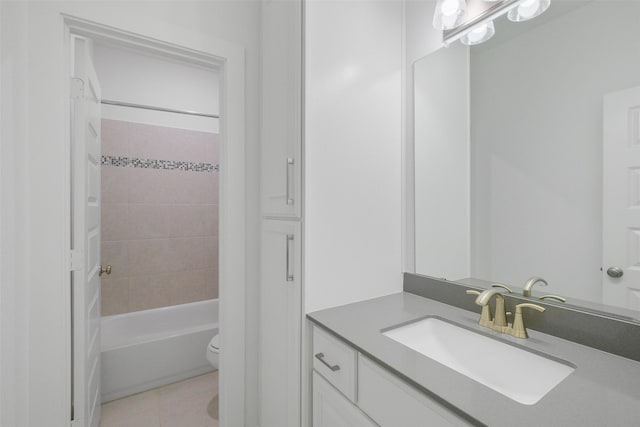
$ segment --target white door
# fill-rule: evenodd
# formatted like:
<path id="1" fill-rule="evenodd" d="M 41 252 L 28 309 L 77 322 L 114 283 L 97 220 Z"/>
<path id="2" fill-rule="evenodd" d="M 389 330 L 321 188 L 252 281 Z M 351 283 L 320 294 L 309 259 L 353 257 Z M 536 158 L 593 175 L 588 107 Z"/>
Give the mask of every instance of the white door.
<path id="1" fill-rule="evenodd" d="M 299 427 L 301 423 L 300 415 L 301 375 L 301 345 L 302 301 L 301 297 L 300 264 L 301 245 L 300 238 L 300 222 L 264 220 L 262 234 L 260 304 L 260 359 L 261 363 L 260 382 L 260 426 L 265 427 Z"/>
<path id="2" fill-rule="evenodd" d="M 618 92 L 607 94 L 604 98 L 603 178 L 603 303 L 640 310 L 640 86 Z"/>
<path id="3" fill-rule="evenodd" d="M 73 43 L 74 52 L 73 77 L 71 81 L 72 93 L 72 189 L 73 199 L 72 216 L 73 220 L 72 249 L 73 345 L 73 417 L 77 426 L 98 427 L 100 417 L 100 270 L 100 162 L 101 158 L 100 143 L 100 87 L 91 60 L 89 46 L 90 40 L 74 36 Z"/>

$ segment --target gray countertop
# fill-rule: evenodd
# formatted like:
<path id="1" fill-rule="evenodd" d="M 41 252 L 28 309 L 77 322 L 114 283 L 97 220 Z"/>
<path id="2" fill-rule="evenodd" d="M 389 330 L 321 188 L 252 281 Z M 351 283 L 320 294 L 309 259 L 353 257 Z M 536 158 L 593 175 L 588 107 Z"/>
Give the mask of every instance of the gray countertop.
<path id="1" fill-rule="evenodd" d="M 574 426 L 623 427 L 640 426 L 640 363 L 635 361 L 535 331 L 529 330 L 530 338 L 525 340 L 515 338 L 477 326 L 478 314 L 408 293 L 399 293 L 383 297 L 311 313 L 307 317 L 422 390 L 438 397 L 482 424 L 490 426 Z M 438 316 L 484 334 L 567 361 L 576 366 L 576 370 L 534 405 L 521 404 L 465 376 L 382 335 L 381 330 L 396 325 L 420 319 L 427 316 Z"/>

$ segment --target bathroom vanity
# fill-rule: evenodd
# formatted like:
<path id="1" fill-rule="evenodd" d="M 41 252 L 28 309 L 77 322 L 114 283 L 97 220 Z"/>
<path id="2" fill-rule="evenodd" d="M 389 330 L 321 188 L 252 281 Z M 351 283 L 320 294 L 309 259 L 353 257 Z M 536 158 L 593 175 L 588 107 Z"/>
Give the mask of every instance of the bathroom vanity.
<path id="1" fill-rule="evenodd" d="M 480 307 L 471 311 L 408 292 L 391 295 L 307 314 L 313 329 L 313 391 L 313 425 L 317 427 L 358 426 L 389 426 L 393 427 L 486 425 L 491 426 L 535 426 L 544 425 L 567 426 L 637 426 L 640 419 L 640 362 L 635 360 L 530 329 L 528 339 L 515 338 L 478 325 Z M 503 391 L 491 381 L 491 370 L 484 380 L 471 379 L 468 373 L 461 373 L 399 342 L 387 333 L 426 319 L 436 319 L 480 338 L 480 342 L 494 340 L 515 350 L 548 360 L 551 364 L 568 367 L 568 373 L 555 385 L 532 399 Z M 471 356 L 480 362 L 472 370 L 497 361 L 496 381 L 508 371 L 505 387 L 518 389 L 526 394 L 528 382 L 545 375 L 544 368 L 515 363 L 512 356 L 498 347 L 485 347 L 470 343 L 469 348 L 452 349 L 450 357 L 453 361 Z"/>

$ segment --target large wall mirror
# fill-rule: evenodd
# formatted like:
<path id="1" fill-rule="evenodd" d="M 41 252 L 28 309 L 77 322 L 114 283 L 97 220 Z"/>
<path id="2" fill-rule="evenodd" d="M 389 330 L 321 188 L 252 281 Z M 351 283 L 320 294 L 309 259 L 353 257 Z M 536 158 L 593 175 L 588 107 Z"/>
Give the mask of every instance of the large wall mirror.
<path id="1" fill-rule="evenodd" d="M 531 276 L 543 277 L 549 284 L 532 295 L 555 294 L 568 298 L 566 304 L 587 306 L 640 319 L 640 47 L 640 1 L 562 1 L 554 0 L 546 13 L 526 23 L 513 23 L 502 17 L 495 22 L 496 36 L 487 42 L 470 48 L 457 42 L 414 63 L 415 129 L 415 217 L 416 273 L 453 280 L 500 283 L 520 289 Z"/>

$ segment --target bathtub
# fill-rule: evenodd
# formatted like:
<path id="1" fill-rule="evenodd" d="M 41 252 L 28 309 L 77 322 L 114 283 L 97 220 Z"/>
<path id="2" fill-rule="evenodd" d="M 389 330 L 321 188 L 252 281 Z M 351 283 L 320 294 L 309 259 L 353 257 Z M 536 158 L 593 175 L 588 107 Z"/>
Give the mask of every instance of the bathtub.
<path id="1" fill-rule="evenodd" d="M 101 387 L 103 403 L 209 372 L 213 370 L 206 358 L 206 348 L 211 339 L 218 331 L 218 299 L 109 316 L 101 318 Z"/>

